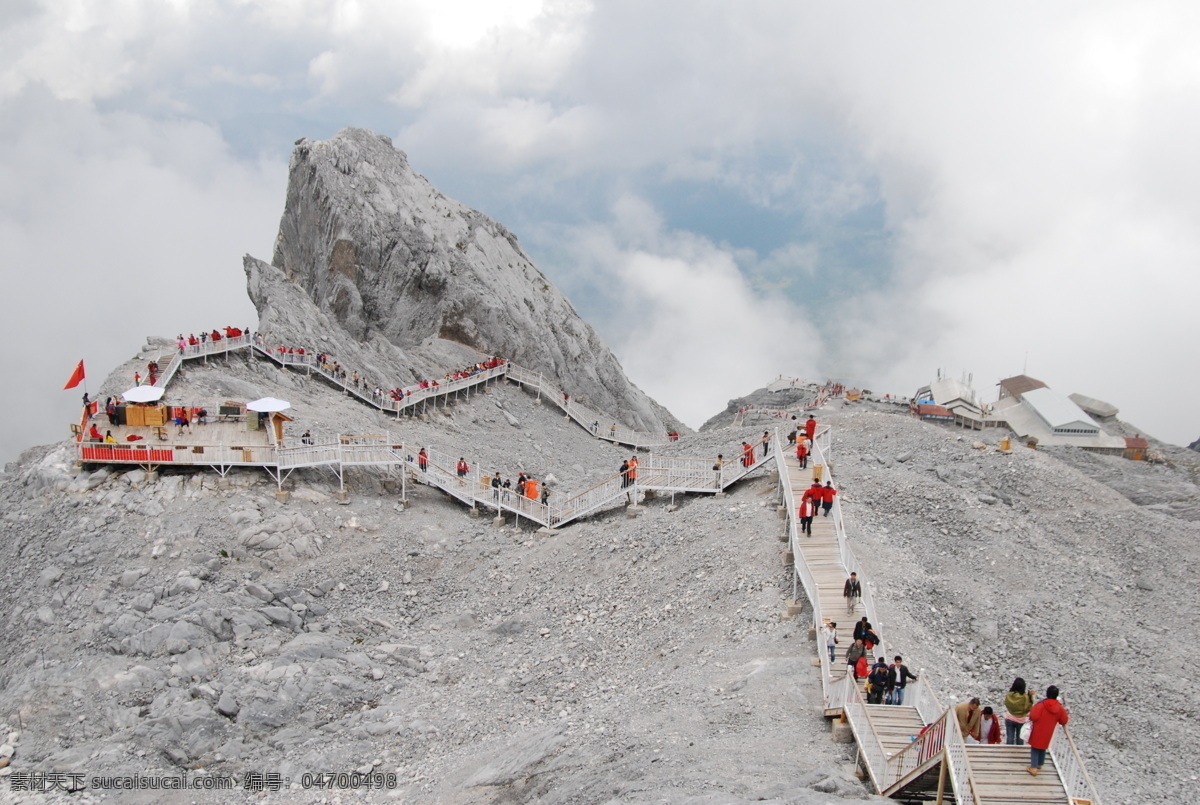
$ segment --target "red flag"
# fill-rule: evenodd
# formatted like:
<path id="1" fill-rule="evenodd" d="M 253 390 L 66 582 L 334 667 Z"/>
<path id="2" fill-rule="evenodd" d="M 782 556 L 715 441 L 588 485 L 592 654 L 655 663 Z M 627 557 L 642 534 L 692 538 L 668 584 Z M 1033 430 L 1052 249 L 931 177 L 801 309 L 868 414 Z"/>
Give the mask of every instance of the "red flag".
<path id="1" fill-rule="evenodd" d="M 65 390 L 74 388 L 80 384 L 85 378 L 84 362 L 81 360 L 76 367 L 67 383 L 64 387 Z"/>

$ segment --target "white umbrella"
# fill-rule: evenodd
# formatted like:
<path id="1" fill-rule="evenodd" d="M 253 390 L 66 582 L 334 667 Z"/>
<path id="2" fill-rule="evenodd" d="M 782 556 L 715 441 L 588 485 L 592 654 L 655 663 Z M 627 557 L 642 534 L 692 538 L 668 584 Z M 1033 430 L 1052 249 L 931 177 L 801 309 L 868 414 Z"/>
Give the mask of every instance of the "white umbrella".
<path id="1" fill-rule="evenodd" d="M 141 385 L 130 389 L 122 393 L 122 397 L 129 402 L 150 402 L 160 400 L 165 392 L 165 388 L 160 386 Z"/>
<path id="2" fill-rule="evenodd" d="M 259 412 L 273 412 L 286 410 L 291 407 L 289 402 L 270 397 L 266 397 L 251 402 L 246 405 L 248 410 Z"/>

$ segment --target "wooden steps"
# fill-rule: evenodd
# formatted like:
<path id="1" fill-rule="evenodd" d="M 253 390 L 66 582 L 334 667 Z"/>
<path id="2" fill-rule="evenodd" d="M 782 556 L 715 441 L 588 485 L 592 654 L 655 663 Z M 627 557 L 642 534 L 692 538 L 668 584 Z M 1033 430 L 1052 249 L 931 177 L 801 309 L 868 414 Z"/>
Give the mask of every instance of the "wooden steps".
<path id="1" fill-rule="evenodd" d="M 973 786 L 983 805 L 1030 805 L 1045 803 L 1068 805 L 1067 795 L 1050 757 L 1038 776 L 1028 775 L 1029 747 L 971 745 L 967 747 Z M 853 613 L 847 613 L 842 593 L 847 573 L 841 561 L 833 519 L 818 513 L 812 522 L 812 535 L 798 534 L 796 540 L 797 561 L 804 563 L 816 584 L 822 615 L 838 624 L 839 641 L 827 685 L 841 681 L 846 673 L 845 656 L 852 643 L 853 625 L 866 613 L 860 602 Z M 892 757 L 906 748 L 925 725 L 914 706 L 865 705 L 870 728 L 887 756 Z M 932 758 L 920 769 L 916 769 L 901 790 L 910 796 L 920 796 L 936 788 L 939 764 Z M 800 470 L 794 455 L 786 455 L 781 473 L 798 504 L 803 492 L 812 485 L 812 468 Z M 839 715 L 842 708 L 832 708 L 825 715 Z M 865 683 L 860 679 L 858 686 L 861 691 Z M 822 640 L 818 650 L 826 651 Z"/>
<path id="2" fill-rule="evenodd" d="M 1026 771 L 1030 760 L 1029 746 L 981 745 L 967 745 L 967 755 L 971 770 L 971 777 L 980 801 L 989 805 L 1030 805 L 1034 803 L 1054 803 L 1064 805 L 1070 802 L 1049 753 L 1039 775 L 1033 776 Z"/>
<path id="3" fill-rule="evenodd" d="M 922 729 L 924 724 L 915 708 L 906 706 L 880 705 L 866 705 L 866 712 L 873 731 L 886 753 L 889 757 L 903 750 Z"/>

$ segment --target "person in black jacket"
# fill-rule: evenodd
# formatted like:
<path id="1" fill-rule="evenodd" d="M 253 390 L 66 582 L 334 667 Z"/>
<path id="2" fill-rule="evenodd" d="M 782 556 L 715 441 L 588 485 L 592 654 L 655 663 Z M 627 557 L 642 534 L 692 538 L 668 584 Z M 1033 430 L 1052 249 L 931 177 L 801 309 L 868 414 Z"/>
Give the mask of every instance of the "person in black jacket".
<path id="1" fill-rule="evenodd" d="M 847 613 L 853 613 L 862 595 L 862 591 L 861 584 L 857 577 L 856 573 L 852 572 L 844 585 L 843 595 L 847 603 Z M 813 486 L 817 486 L 816 481 Z"/>
<path id="2" fill-rule="evenodd" d="M 889 668 L 889 675 L 887 689 L 888 703 L 894 705 L 903 705 L 905 688 L 909 680 L 915 680 L 919 678 L 908 669 L 903 663 L 900 655 L 895 655 L 893 664 Z"/>
<path id="3" fill-rule="evenodd" d="M 883 658 L 879 656 L 867 679 L 867 704 L 881 704 L 887 687 L 889 676 L 889 670 Z"/>

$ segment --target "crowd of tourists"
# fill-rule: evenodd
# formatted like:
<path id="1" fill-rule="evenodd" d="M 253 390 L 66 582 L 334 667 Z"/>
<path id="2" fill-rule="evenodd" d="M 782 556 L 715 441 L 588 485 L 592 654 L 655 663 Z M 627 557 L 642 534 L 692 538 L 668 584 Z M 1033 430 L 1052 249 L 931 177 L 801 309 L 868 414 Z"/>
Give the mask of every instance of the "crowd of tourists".
<path id="1" fill-rule="evenodd" d="M 1069 713 L 1061 701 L 1058 686 L 1050 685 L 1040 701 L 1023 678 L 1018 677 L 1013 682 L 1001 706 L 983 706 L 977 696 L 955 705 L 954 715 L 964 741 L 969 744 L 986 744 L 1029 745 L 1031 756 L 1027 772 L 1035 776 L 1039 774 L 1057 726 L 1068 724 Z M 903 663 L 901 655 L 895 655 L 890 665 L 881 654 L 872 660 L 874 648 L 880 644 L 880 635 L 864 615 L 854 626 L 851 643 L 846 652 L 847 673 L 864 682 L 867 704 L 904 705 L 906 685 L 919 678 Z M 862 584 L 853 571 L 845 582 L 843 591 L 848 613 L 853 614 L 862 600 Z M 832 665 L 836 661 L 835 654 L 839 639 L 837 622 L 825 623 L 822 637 Z"/>

